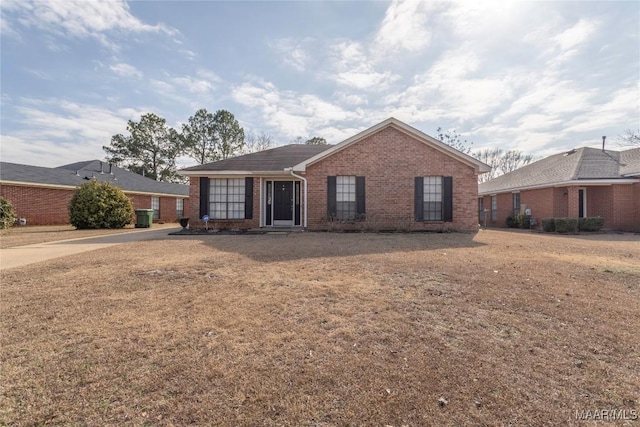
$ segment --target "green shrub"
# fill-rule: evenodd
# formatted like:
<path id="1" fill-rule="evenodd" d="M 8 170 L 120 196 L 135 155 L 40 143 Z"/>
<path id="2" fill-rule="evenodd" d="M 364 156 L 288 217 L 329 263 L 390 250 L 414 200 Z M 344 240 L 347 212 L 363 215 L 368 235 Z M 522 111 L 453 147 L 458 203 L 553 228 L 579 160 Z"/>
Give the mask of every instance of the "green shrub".
<path id="1" fill-rule="evenodd" d="M 578 231 L 578 218 L 555 218 L 555 231 L 558 233 L 574 233 Z"/>
<path id="2" fill-rule="evenodd" d="M 531 215 L 520 214 L 516 216 L 516 221 L 519 228 L 524 229 L 530 229 L 531 219 Z"/>
<path id="3" fill-rule="evenodd" d="M 121 189 L 107 182 L 98 182 L 93 180 L 85 184 L 80 185 L 76 190 L 74 195 L 69 205 L 70 223 L 79 229 L 121 228 L 132 222 L 134 213 L 133 206 L 129 198 L 125 195 Z"/>
<path id="4" fill-rule="evenodd" d="M 581 231 L 599 231 L 603 227 L 605 220 L 601 217 L 588 217 L 579 219 L 578 228 Z"/>
<path id="5" fill-rule="evenodd" d="M 506 217 L 506 223 L 507 227 L 512 228 L 517 228 L 519 225 L 516 216 L 510 215 Z"/>
<path id="6" fill-rule="evenodd" d="M 10 201 L 0 196 L 0 229 L 4 229 L 8 228 L 14 224 L 15 220 L 15 213 L 12 205 Z"/>
<path id="7" fill-rule="evenodd" d="M 555 219 L 553 218 L 544 218 L 540 221 L 542 221 L 542 229 L 546 232 L 554 232 L 555 230 Z"/>

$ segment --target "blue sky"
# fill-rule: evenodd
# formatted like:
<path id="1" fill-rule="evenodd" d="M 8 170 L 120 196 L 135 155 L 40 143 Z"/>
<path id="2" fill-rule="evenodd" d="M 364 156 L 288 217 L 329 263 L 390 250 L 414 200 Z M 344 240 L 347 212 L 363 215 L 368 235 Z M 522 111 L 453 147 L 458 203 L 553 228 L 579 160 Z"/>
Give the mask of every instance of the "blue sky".
<path id="1" fill-rule="evenodd" d="M 617 149 L 617 135 L 640 126 L 640 2 L 508 2 L 504 1 L 426 2 L 346 2 L 82 1 L 1 1 L 1 160 L 48 167 L 104 157 L 103 148 L 116 133 L 126 133 L 127 119 L 138 120 L 143 113 L 156 113 L 177 129 L 200 108 L 231 110 L 247 132 L 270 134 L 278 146 L 299 137 L 321 136 L 334 144 L 391 116 L 435 136 L 437 127 L 454 128 L 478 149 L 492 147 L 521 150 L 539 157 L 580 146 L 600 146 L 603 134 L 608 136 L 608 147 Z"/>

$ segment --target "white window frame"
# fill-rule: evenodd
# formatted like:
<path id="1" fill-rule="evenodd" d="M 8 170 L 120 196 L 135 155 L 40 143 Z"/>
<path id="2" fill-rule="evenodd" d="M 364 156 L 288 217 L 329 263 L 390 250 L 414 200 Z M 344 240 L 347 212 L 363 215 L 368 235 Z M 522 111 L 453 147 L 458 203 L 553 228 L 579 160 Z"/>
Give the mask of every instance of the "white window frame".
<path id="1" fill-rule="evenodd" d="M 160 198 L 152 195 L 151 200 L 151 207 L 154 211 L 153 216 L 153 220 L 159 220 L 160 218 Z"/>
<path id="2" fill-rule="evenodd" d="M 443 214 L 444 204 L 443 195 L 444 191 L 443 184 L 443 176 L 425 176 L 423 179 L 423 221 L 443 221 L 444 212 Z"/>
<path id="3" fill-rule="evenodd" d="M 355 220 L 357 214 L 356 197 L 356 176 L 336 176 L 336 219 L 341 220 Z"/>
<path id="4" fill-rule="evenodd" d="M 512 195 L 513 215 L 515 216 L 520 214 L 521 205 L 521 201 L 520 192 L 513 192 Z M 516 205 L 516 201 L 517 199 L 517 203 Z"/>
<path id="5" fill-rule="evenodd" d="M 180 198 L 176 198 L 176 215 L 179 219 L 180 218 L 184 216 L 184 199 Z"/>
<path id="6" fill-rule="evenodd" d="M 491 221 L 497 221 L 497 210 L 498 206 L 497 201 L 497 195 L 491 195 Z"/>
<path id="7" fill-rule="evenodd" d="M 209 189 L 209 215 L 211 219 L 224 220 L 230 219 L 237 220 L 245 218 L 245 197 L 246 191 L 245 178 L 211 178 Z"/>

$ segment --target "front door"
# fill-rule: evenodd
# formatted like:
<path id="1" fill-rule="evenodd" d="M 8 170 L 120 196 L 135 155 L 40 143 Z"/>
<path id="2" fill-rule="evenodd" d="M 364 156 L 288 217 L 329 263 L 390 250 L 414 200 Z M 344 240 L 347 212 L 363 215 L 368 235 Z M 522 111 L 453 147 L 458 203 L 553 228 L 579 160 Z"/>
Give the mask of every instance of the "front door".
<path id="1" fill-rule="evenodd" d="M 273 225 L 289 226 L 293 225 L 293 181 L 275 181 L 273 188 Z"/>
<path id="2" fill-rule="evenodd" d="M 580 188 L 579 191 L 579 218 L 583 218 L 587 216 L 587 207 L 586 192 L 586 188 Z"/>

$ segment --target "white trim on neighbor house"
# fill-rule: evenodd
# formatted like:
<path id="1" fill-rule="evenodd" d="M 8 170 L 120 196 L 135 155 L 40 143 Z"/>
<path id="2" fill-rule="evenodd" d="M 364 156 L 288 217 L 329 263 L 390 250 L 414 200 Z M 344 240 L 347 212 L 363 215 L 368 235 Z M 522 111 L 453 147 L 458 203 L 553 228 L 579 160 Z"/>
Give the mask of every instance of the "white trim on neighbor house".
<path id="1" fill-rule="evenodd" d="M 492 169 L 487 165 L 483 163 L 416 129 L 392 117 L 384 121 L 367 129 L 316 155 L 294 166 L 293 169 L 296 172 L 305 172 L 307 167 L 335 153 L 340 151 L 357 142 L 387 127 L 391 127 L 432 147 L 469 165 L 474 167 L 477 173 L 483 173 L 488 172 Z"/>
<path id="2" fill-rule="evenodd" d="M 540 184 L 528 186 L 507 188 L 499 190 L 493 190 L 478 193 L 478 196 L 484 196 L 497 194 L 510 193 L 517 191 L 522 191 L 536 189 L 573 186 L 578 186 L 582 187 L 587 186 L 608 186 L 616 184 L 632 184 L 640 182 L 640 179 L 636 178 L 624 178 L 620 179 L 604 179 L 582 180 L 575 180 L 559 182 Z"/>
<path id="3" fill-rule="evenodd" d="M 11 185 L 29 187 L 34 187 L 48 189 L 73 190 L 77 189 L 77 186 L 38 183 L 28 182 L 14 181 L 0 180 L 0 184 L 5 185 Z M 164 193 L 156 193 L 139 191 L 122 189 L 123 188 L 119 187 L 125 194 L 132 195 L 145 195 L 163 197 L 186 198 L 190 197 L 188 195 Z M 79 184 L 83 184 L 84 182 Z"/>

